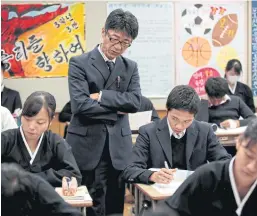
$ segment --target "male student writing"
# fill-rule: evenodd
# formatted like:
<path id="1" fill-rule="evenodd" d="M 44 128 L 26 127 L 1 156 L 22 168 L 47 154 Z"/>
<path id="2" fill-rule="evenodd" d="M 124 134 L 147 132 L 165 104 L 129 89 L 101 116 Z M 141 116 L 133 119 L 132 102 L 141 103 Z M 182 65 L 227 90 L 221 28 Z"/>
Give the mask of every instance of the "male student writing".
<path id="1" fill-rule="evenodd" d="M 257 216 L 257 169 L 257 119 L 253 119 L 249 124 L 245 132 L 241 135 L 236 144 L 237 152 L 236 156 L 232 160 L 213 162 L 198 169 L 190 176 L 185 181 L 178 189 L 175 194 L 165 201 L 158 204 L 157 211 L 164 213 L 170 213 L 166 215 L 195 216 Z"/>
<path id="2" fill-rule="evenodd" d="M 172 179 L 173 170 L 164 168 L 164 162 L 167 161 L 169 168 L 175 168 L 189 170 L 193 170 L 209 161 L 223 160 L 231 158 L 224 148 L 219 142 L 211 127 L 206 123 L 196 121 L 194 118 L 198 110 L 200 103 L 200 99 L 194 89 L 185 85 L 181 85 L 175 87 L 171 92 L 168 97 L 166 105 L 167 109 L 167 116 L 161 120 L 149 124 L 141 127 L 139 130 L 139 135 L 133 149 L 132 160 L 129 166 L 128 165 L 122 174 L 123 178 L 130 182 L 153 183 L 151 182 L 164 183 L 169 183 Z M 155 172 L 148 170 L 150 168 L 162 168 L 159 172 Z"/>
<path id="3" fill-rule="evenodd" d="M 235 128 L 247 125 L 250 120 L 256 117 L 249 107 L 248 107 L 240 97 L 233 95 L 227 96 L 228 89 L 228 85 L 227 81 L 223 78 L 219 77 L 211 77 L 206 81 L 205 88 L 209 101 L 209 122 L 214 123 L 221 127 L 226 129 Z M 239 120 L 240 117 L 243 117 L 243 119 Z"/>

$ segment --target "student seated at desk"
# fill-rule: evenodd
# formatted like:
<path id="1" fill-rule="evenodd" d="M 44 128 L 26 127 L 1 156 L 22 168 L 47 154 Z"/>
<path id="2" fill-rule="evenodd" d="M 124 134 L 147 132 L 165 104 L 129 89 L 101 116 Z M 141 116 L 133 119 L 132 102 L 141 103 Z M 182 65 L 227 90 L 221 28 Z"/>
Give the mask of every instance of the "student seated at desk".
<path id="1" fill-rule="evenodd" d="M 254 113 L 256 112 L 254 103 L 253 96 L 251 88 L 247 85 L 241 82 L 239 82 L 240 76 L 242 72 L 242 66 L 240 61 L 236 59 L 232 59 L 228 61 L 225 72 L 225 78 L 227 79 L 228 83 L 228 88 L 229 86 L 228 93 L 230 95 L 234 95 L 239 96 L 252 111 Z"/>
<path id="2" fill-rule="evenodd" d="M 21 122 L 22 124 L 19 128 L 6 131 L 1 134 L 1 152 L 2 156 L 1 159 L 2 163 L 11 163 L 11 162 L 19 164 L 27 171 L 34 173 L 40 176 L 48 182 L 54 187 L 61 187 L 63 177 L 68 177 L 70 178 L 75 177 L 80 184 L 81 180 L 81 175 L 69 145 L 64 139 L 48 130 L 51 123 L 54 117 L 56 106 L 56 102 L 54 97 L 49 92 L 37 91 L 30 95 L 25 102 L 21 117 Z"/>
<path id="3" fill-rule="evenodd" d="M 219 142 L 211 127 L 208 123 L 195 121 L 194 117 L 198 110 L 200 102 L 200 99 L 194 89 L 185 85 L 181 85 L 175 87 L 171 92 L 168 97 L 166 105 L 167 109 L 167 116 L 161 120 L 149 124 L 141 127 L 133 150 L 131 163 L 125 169 L 122 174 L 122 177 L 126 180 L 132 183 L 151 183 L 155 182 L 160 183 L 170 183 L 173 177 L 173 170 L 164 168 L 163 169 L 165 160 L 169 167 L 187 170 L 194 170 L 208 161 L 225 160 L 231 158 L 224 148 Z M 148 170 L 150 168 L 162 168 L 160 172 L 155 172 Z"/>
<path id="4" fill-rule="evenodd" d="M 1 211 L 3 216 L 61 216 L 59 215 L 68 216 L 79 216 L 82 214 L 75 208 L 74 208 L 68 204 L 57 194 L 52 186 L 40 177 L 25 171 L 21 167 L 16 164 L 12 163 L 11 164 L 3 163 L 1 166 L 1 201 L 2 207 Z"/>
<path id="5" fill-rule="evenodd" d="M 235 157 L 231 160 L 215 162 L 205 165 L 196 170 L 193 174 L 189 176 L 171 197 L 166 200 L 159 203 L 157 207 L 158 211 L 169 213 L 175 210 L 181 216 L 257 216 L 257 132 L 257 119 L 253 119 L 249 124 L 246 130 L 237 141 L 237 152 Z"/>
<path id="6" fill-rule="evenodd" d="M 252 118 L 257 118 L 254 114 L 250 109 L 243 101 L 240 97 L 232 95 L 228 96 L 227 93 L 228 89 L 228 85 L 227 81 L 223 78 L 219 77 L 211 77 L 206 81 L 205 88 L 207 94 L 209 99 L 209 123 L 214 123 L 221 127 L 226 129 L 231 128 L 235 128 L 247 125 Z M 239 120 L 240 116 L 244 119 Z"/>

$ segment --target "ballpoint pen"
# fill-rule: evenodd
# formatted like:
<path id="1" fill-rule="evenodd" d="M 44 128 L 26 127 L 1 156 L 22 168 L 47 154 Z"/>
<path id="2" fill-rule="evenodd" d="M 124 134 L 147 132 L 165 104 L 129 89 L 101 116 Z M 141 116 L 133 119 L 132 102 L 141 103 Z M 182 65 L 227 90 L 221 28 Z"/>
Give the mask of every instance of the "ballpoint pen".
<path id="1" fill-rule="evenodd" d="M 170 169 L 169 168 L 167 161 L 164 161 L 164 165 L 166 169 Z"/>

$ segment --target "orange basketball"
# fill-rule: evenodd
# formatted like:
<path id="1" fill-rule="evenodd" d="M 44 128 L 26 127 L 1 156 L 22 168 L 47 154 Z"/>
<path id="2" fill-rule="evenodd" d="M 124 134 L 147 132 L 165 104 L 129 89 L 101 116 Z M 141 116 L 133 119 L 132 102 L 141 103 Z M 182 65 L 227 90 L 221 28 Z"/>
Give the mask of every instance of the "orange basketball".
<path id="1" fill-rule="evenodd" d="M 182 51 L 182 55 L 185 61 L 189 64 L 195 67 L 199 67 L 207 65 L 211 57 L 212 52 L 211 47 L 209 43 L 206 39 L 199 37 L 195 37 L 190 39 L 184 44 Z"/>

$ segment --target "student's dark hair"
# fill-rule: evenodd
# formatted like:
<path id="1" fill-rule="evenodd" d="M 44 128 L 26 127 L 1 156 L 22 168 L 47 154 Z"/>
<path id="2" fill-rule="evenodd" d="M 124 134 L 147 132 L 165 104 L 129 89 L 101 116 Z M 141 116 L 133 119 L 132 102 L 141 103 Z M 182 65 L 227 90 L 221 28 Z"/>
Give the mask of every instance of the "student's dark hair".
<path id="1" fill-rule="evenodd" d="M 50 120 L 52 120 L 54 116 L 56 108 L 56 102 L 54 96 L 47 92 L 41 91 L 37 91 L 33 93 L 26 99 L 26 100 L 24 104 L 24 109 L 23 107 L 21 116 L 33 117 L 34 116 L 38 114 L 43 107 L 47 110 L 48 114 Z"/>
<path id="2" fill-rule="evenodd" d="M 137 19 L 132 13 L 128 11 L 124 11 L 121 9 L 117 9 L 113 11 L 112 11 L 107 18 L 105 24 L 105 30 L 106 32 L 111 29 L 117 31 L 125 32 L 126 34 L 134 40 L 137 37 L 138 33 L 139 27 Z"/>
<path id="3" fill-rule="evenodd" d="M 249 122 L 247 127 L 245 131 L 240 137 L 239 142 L 241 142 L 245 140 L 249 141 L 248 142 L 247 147 L 251 147 L 250 146 L 255 144 L 256 146 L 257 144 L 257 118 L 252 119 L 250 122 Z"/>
<path id="4" fill-rule="evenodd" d="M 206 92 L 209 97 L 220 98 L 224 97 L 227 94 L 228 90 L 228 84 L 226 80 L 226 79 L 219 77 L 211 77 L 206 81 L 205 88 Z"/>
<path id="5" fill-rule="evenodd" d="M 192 87 L 185 85 L 179 85 L 175 87 L 174 87 L 170 93 L 167 100 L 166 106 L 168 111 L 172 109 L 174 109 L 186 111 L 195 115 L 198 111 L 200 104 L 200 99 L 196 92 Z"/>
<path id="6" fill-rule="evenodd" d="M 27 176 L 26 171 L 23 170 L 18 164 L 10 163 L 4 163 L 2 164 L 1 165 L 1 191 L 2 213 L 10 215 L 28 215 L 25 213 L 29 210 L 26 207 L 29 201 L 30 199 L 30 202 L 33 198 L 32 192 L 30 188 L 32 183 Z"/>
<path id="7" fill-rule="evenodd" d="M 230 70 L 234 69 L 235 73 L 238 75 L 240 75 L 242 71 L 242 65 L 240 61 L 236 59 L 232 59 L 228 61 L 225 69 L 226 71 L 230 71 Z"/>

